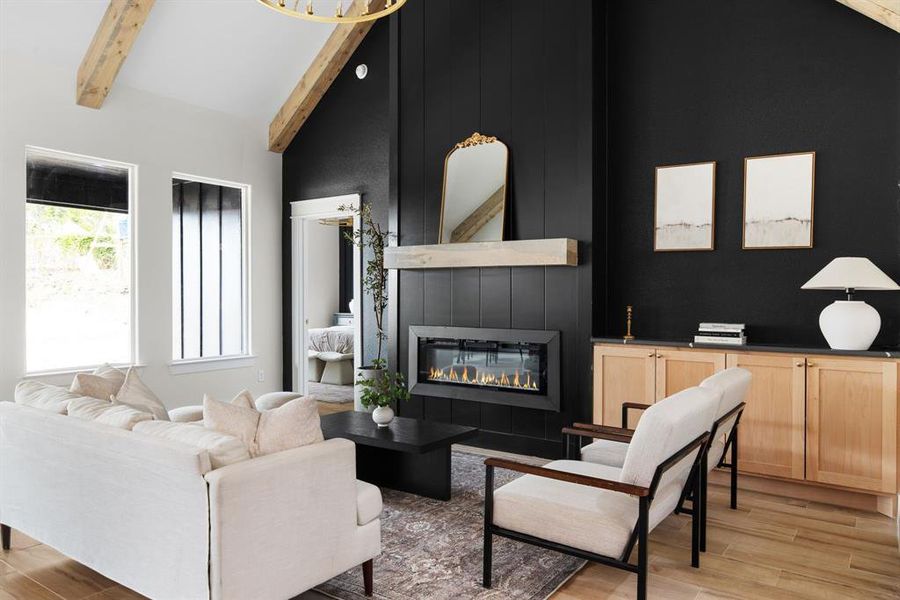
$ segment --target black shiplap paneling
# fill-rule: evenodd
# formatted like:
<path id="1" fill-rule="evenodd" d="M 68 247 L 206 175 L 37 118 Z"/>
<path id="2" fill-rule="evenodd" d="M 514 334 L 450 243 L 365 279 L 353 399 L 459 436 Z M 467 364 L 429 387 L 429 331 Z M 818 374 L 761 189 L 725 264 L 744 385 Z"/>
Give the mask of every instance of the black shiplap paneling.
<path id="1" fill-rule="evenodd" d="M 545 2 L 537 10 L 534 5 L 522 8 L 515 2 L 508 17 L 511 21 L 511 61 L 510 84 L 512 89 L 509 107 L 510 133 L 506 142 L 511 151 L 510 175 L 512 200 L 509 205 L 511 230 L 510 239 L 539 239 L 544 237 L 544 202 L 545 198 L 544 171 L 546 147 L 545 130 L 546 96 L 550 91 L 543 77 L 544 56 L 549 37 L 556 35 L 568 35 L 568 31 L 552 33 L 544 30 Z M 573 63 L 567 61 L 559 67 L 564 70 Z M 486 122 L 483 129 L 490 131 Z"/>
<path id="2" fill-rule="evenodd" d="M 579 238 L 590 252 L 593 165 L 592 50 L 591 6 L 574 0 L 561 12 L 507 0 L 492 2 L 433 0 L 411 0 L 400 14 L 400 239 L 402 244 L 437 242 L 444 156 L 453 145 L 476 131 L 497 136 L 511 148 L 507 239 L 535 239 L 551 236 Z M 590 397 L 583 394 L 578 368 L 587 368 L 589 377 L 591 314 L 591 269 L 589 256 L 579 268 L 524 268 L 429 270 L 420 278 L 400 274 L 398 362 L 405 364 L 407 327 L 418 321 L 428 325 L 486 326 L 561 329 L 569 380 L 563 379 L 563 413 L 416 397 L 400 413 L 480 426 L 484 433 L 474 443 L 534 454 L 557 455 L 561 449 L 557 429 L 573 415 L 590 412 Z M 588 22 L 572 29 L 571 11 L 586 15 Z"/>
<path id="3" fill-rule="evenodd" d="M 818 326 L 818 313 L 840 295 L 835 292 L 801 291 L 800 285 L 836 256 L 867 256 L 893 278 L 900 281 L 900 196 L 898 192 L 900 144 L 900 35 L 838 3 L 809 0 L 736 2 L 631 0 L 609 4 L 609 311 L 604 334 L 622 335 L 625 304 L 635 305 L 634 333 L 645 338 L 689 339 L 700 321 L 746 321 L 753 342 L 824 346 Z M 809 150 L 816 151 L 814 249 L 742 251 L 743 157 Z M 717 159 L 715 252 L 652 252 L 653 186 L 655 165 Z M 882 313 L 882 330 L 876 345 L 900 345 L 900 303 L 895 292 L 859 294 Z"/>

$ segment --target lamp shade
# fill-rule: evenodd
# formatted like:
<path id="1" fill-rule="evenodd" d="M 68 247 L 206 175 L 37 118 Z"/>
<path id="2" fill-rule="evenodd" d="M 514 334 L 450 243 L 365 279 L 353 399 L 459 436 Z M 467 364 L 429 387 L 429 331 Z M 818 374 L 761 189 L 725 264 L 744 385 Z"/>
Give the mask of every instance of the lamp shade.
<path id="1" fill-rule="evenodd" d="M 834 259 L 802 286 L 801 289 L 836 290 L 852 289 L 859 290 L 900 290 L 900 286 L 868 259 L 864 257 L 839 257 Z"/>

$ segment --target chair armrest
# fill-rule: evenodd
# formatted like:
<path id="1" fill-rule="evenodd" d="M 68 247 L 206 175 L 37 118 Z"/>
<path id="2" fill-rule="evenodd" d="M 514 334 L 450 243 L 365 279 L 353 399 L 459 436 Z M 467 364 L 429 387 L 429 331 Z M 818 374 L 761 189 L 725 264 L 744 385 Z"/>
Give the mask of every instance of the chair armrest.
<path id="1" fill-rule="evenodd" d="M 168 411 L 169 418 L 173 422 L 195 422 L 203 420 L 203 407 L 200 405 L 193 405 L 175 408 Z"/>
<path id="2" fill-rule="evenodd" d="M 276 409 L 290 401 L 301 397 L 301 394 L 294 392 L 271 392 L 259 396 L 254 402 L 256 410 L 263 411 Z"/>
<path id="3" fill-rule="evenodd" d="M 485 460 L 485 466 L 502 468 L 518 472 L 586 486 L 618 492 L 640 497 L 648 496 L 650 492 L 648 488 L 611 480 L 540 467 L 506 459 L 496 458 L 489 458 Z"/>
<path id="4" fill-rule="evenodd" d="M 628 428 L 628 410 L 631 409 L 640 410 L 644 410 L 649 409 L 651 405 L 641 403 L 629 402 L 623 402 L 621 409 L 621 423 L 623 428 Z"/>
<path id="5" fill-rule="evenodd" d="M 561 429 L 563 434 L 589 437 L 597 439 L 603 439 L 625 443 L 630 443 L 633 433 L 632 431 L 618 428 L 605 428 L 601 426 L 586 427 L 582 428 L 577 422 L 573 427 Z"/>
<path id="6" fill-rule="evenodd" d="M 593 431 L 631 437 L 634 433 L 634 430 L 632 429 L 594 424 L 588 424 L 575 422 L 572 426 L 574 429 Z"/>

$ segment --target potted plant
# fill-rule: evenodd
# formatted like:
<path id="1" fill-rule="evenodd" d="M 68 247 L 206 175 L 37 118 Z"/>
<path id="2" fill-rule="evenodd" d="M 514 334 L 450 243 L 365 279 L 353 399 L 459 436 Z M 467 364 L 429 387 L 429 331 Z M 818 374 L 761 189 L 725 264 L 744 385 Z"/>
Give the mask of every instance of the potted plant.
<path id="1" fill-rule="evenodd" d="M 355 391 L 355 409 L 367 406 L 362 403 L 363 382 L 381 379 L 385 374 L 386 361 L 383 357 L 383 345 L 387 338 L 383 323 L 384 312 L 388 305 L 387 290 L 388 274 L 384 267 L 384 250 L 391 238 L 391 234 L 383 229 L 372 217 L 370 205 L 361 203 L 358 209 L 344 205 L 338 207 L 342 211 L 356 213 L 361 221 L 359 229 L 345 234 L 346 238 L 363 252 L 367 247 L 373 254 L 366 260 L 362 283 L 363 292 L 372 295 L 377 342 L 377 354 L 370 364 L 357 369 L 357 387 Z"/>
<path id="2" fill-rule="evenodd" d="M 374 407 L 372 414 L 373 421 L 380 427 L 387 427 L 394 418 L 393 405 L 402 400 L 409 400 L 410 394 L 407 388 L 404 376 L 400 373 L 382 372 L 381 376 L 373 379 L 361 379 L 357 382 L 361 392 L 361 404 L 368 409 Z"/>

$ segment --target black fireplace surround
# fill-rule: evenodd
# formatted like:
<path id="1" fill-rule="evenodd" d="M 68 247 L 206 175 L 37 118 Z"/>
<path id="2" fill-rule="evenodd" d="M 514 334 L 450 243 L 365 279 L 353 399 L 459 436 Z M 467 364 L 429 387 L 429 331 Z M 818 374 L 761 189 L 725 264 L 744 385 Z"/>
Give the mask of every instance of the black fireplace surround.
<path id="1" fill-rule="evenodd" d="M 412 394 L 539 409 L 560 412 L 560 376 L 559 331 L 431 326 L 410 326 L 409 331 L 409 385 Z"/>

